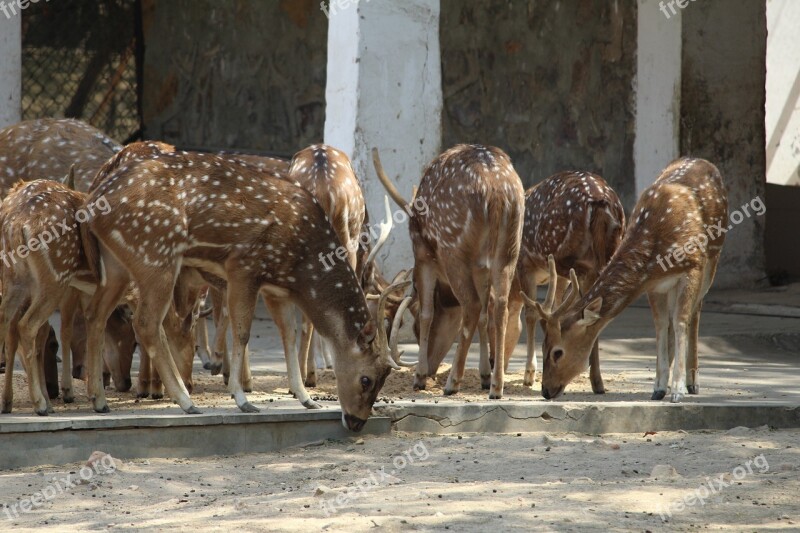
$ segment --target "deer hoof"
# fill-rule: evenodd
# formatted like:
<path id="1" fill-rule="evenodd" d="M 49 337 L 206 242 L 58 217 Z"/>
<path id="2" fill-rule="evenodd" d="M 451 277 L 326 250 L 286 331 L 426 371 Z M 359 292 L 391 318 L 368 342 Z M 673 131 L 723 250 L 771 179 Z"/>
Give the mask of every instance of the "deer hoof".
<path id="1" fill-rule="evenodd" d="M 421 391 L 426 389 L 426 379 L 424 376 L 417 374 L 415 377 L 413 385 L 413 390 L 416 391 Z"/>
<path id="2" fill-rule="evenodd" d="M 163 399 L 164 396 L 163 393 L 153 393 L 152 392 L 151 397 L 153 400 L 159 400 Z"/>
<path id="3" fill-rule="evenodd" d="M 256 413 L 260 412 L 260 409 L 259 409 L 255 406 L 249 402 L 246 402 L 240 406 L 239 407 L 242 412 L 247 413 Z"/>
<path id="4" fill-rule="evenodd" d="M 105 405 L 104 405 L 100 407 L 94 407 L 94 411 L 98 413 L 109 413 L 110 411 L 110 409 L 106 403 Z"/>
<path id="5" fill-rule="evenodd" d="M 485 376 L 481 375 L 480 380 L 481 378 L 481 389 L 484 390 L 489 390 L 491 387 L 491 375 L 487 375 Z"/>
<path id="6" fill-rule="evenodd" d="M 593 393 L 596 394 L 605 394 L 606 392 L 605 387 L 601 385 L 596 387 L 594 385 L 593 388 Z"/>
<path id="7" fill-rule="evenodd" d="M 37 414 L 39 416 L 47 416 L 48 414 L 48 409 L 46 408 L 42 409 L 35 409 L 35 414 Z"/>
<path id="8" fill-rule="evenodd" d="M 12 412 L 12 402 L 3 402 L 2 406 L 2 410 L 1 408 L 0 411 L 3 414 L 8 414 Z"/>
<path id="9" fill-rule="evenodd" d="M 304 386 L 308 388 L 314 388 L 318 385 L 317 384 L 316 378 L 307 378 L 304 382 Z"/>
<path id="10" fill-rule="evenodd" d="M 136 397 L 141 399 L 146 398 L 149 396 L 149 392 L 145 391 L 143 392 L 137 392 Z"/>
<path id="11" fill-rule="evenodd" d="M 690 394 L 695 395 L 699 394 L 699 386 L 695 384 L 696 385 L 690 385 L 687 387 L 689 395 Z"/>
<path id="12" fill-rule="evenodd" d="M 309 399 L 304 402 L 302 402 L 302 405 L 308 409 L 321 409 L 322 407 L 320 404 L 311 399 Z"/>
<path id="13" fill-rule="evenodd" d="M 211 370 L 212 368 L 212 364 L 210 361 L 203 363 L 203 369 L 207 370 Z"/>
<path id="14" fill-rule="evenodd" d="M 209 364 L 209 368 L 211 371 L 211 375 L 219 375 L 222 369 L 222 363 L 220 362 L 218 363 L 207 363 Z"/>
<path id="15" fill-rule="evenodd" d="M 497 400 L 502 399 L 502 393 L 500 392 L 490 392 L 489 397 L 490 400 Z"/>
<path id="16" fill-rule="evenodd" d="M 6 366 L 5 362 L 1 363 L 0 364 L 0 374 L 4 374 L 5 372 Z"/>
<path id="17" fill-rule="evenodd" d="M 202 414 L 202 411 L 192 404 L 187 410 L 186 408 L 185 413 L 191 415 L 198 414 Z"/>
<path id="18" fill-rule="evenodd" d="M 458 387 L 454 387 L 452 388 L 446 387 L 443 392 L 444 396 L 450 396 L 458 393 L 459 392 L 459 388 Z"/>
<path id="19" fill-rule="evenodd" d="M 670 398 L 671 403 L 678 403 L 683 399 L 684 395 L 683 393 L 673 393 L 671 396 L 671 400 Z"/>
<path id="20" fill-rule="evenodd" d="M 223 380 L 225 385 L 227 386 L 229 383 L 229 379 L 230 375 L 228 374 L 223 374 Z"/>
<path id="21" fill-rule="evenodd" d="M 70 389 L 62 389 L 63 393 L 63 400 L 65 404 L 74 403 L 75 400 L 73 391 Z"/>
<path id="22" fill-rule="evenodd" d="M 54 399 L 58 398 L 60 391 L 57 383 L 53 384 L 47 382 L 46 387 L 49 399 Z"/>
<path id="23" fill-rule="evenodd" d="M 651 400 L 657 400 L 655 401 L 662 400 L 665 396 L 667 391 L 663 390 L 654 390 L 654 391 L 651 397 Z"/>
<path id="24" fill-rule="evenodd" d="M 243 385 L 243 391 L 246 393 L 251 393 L 253 390 L 252 383 L 246 383 L 244 384 Z"/>

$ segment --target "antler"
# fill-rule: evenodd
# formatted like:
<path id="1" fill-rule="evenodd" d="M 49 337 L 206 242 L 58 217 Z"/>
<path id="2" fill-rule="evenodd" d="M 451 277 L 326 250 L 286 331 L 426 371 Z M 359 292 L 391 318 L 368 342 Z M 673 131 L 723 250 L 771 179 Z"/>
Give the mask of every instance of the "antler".
<path id="1" fill-rule="evenodd" d="M 551 253 L 548 257 L 549 274 L 548 291 L 545 300 L 544 307 L 522 291 L 521 294 L 527 306 L 533 307 L 540 316 L 547 321 L 559 316 L 580 296 L 580 286 L 574 269 L 570 269 L 569 275 L 570 281 L 565 293 L 564 297 L 558 307 L 554 309 L 555 305 L 557 282 L 557 272 L 554 257 Z"/>
<path id="2" fill-rule="evenodd" d="M 70 189 L 75 190 L 75 165 L 73 164 L 70 168 L 68 175 L 63 178 L 62 183 L 68 186 Z"/>
<path id="3" fill-rule="evenodd" d="M 394 291 L 400 289 L 404 289 L 412 283 L 409 279 L 393 284 L 386 288 L 379 297 L 377 315 L 376 319 L 377 323 L 377 334 L 374 342 L 377 342 L 380 350 L 385 353 L 386 359 L 389 365 L 394 369 L 400 369 L 399 364 L 393 358 L 389 348 L 389 340 L 386 331 L 386 325 L 384 319 L 386 305 L 389 295 Z"/>
<path id="4" fill-rule="evenodd" d="M 403 352 L 399 351 L 397 347 L 399 339 L 399 334 L 400 324 L 403 314 L 412 302 L 412 296 L 407 296 L 401 302 L 393 318 L 391 333 L 389 341 L 389 345 L 391 357 L 398 365 L 406 367 L 412 367 L 416 365 L 416 362 L 406 362 L 401 359 Z M 403 281 L 410 281 L 413 270 L 412 268 L 401 277 Z"/>
<path id="5" fill-rule="evenodd" d="M 390 208 L 388 196 L 384 195 L 384 200 L 386 216 L 385 220 L 380 225 L 381 231 L 378 240 L 370 252 L 365 264 L 370 264 L 387 240 L 393 226 L 392 215 Z"/>
<path id="6" fill-rule="evenodd" d="M 405 208 L 410 203 L 405 200 L 396 187 L 387 176 L 383 168 L 377 147 L 372 149 L 373 162 L 377 175 L 379 179 L 388 193 L 392 198 L 401 208 Z"/>

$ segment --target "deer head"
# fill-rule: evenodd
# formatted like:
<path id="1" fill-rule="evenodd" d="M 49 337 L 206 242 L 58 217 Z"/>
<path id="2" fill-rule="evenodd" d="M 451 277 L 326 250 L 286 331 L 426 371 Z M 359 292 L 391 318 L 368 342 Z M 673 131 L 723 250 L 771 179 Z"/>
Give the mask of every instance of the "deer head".
<path id="1" fill-rule="evenodd" d="M 570 280 L 563 299 L 556 308 L 557 271 L 553 254 L 548 256 L 549 280 L 548 290 L 544 306 L 522 293 L 527 309 L 536 313 L 545 332 L 545 341 L 543 345 L 544 367 L 542 386 L 542 395 L 547 399 L 555 398 L 563 392 L 567 384 L 588 367 L 590 352 L 599 332 L 593 333 L 593 327 L 599 319 L 598 312 L 603 300 L 597 299 L 578 311 L 567 312 L 580 295 L 580 286 L 574 269 L 570 269 Z M 582 354 L 580 357 L 563 357 L 568 353 Z"/>

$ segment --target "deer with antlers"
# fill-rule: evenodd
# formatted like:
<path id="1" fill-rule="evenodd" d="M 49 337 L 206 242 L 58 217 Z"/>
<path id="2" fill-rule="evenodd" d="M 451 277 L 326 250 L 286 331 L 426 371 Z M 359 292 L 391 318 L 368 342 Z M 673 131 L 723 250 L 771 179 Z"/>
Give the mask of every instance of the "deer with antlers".
<path id="1" fill-rule="evenodd" d="M 138 338 L 155 362 L 168 394 L 188 413 L 198 413 L 177 375 L 162 325 L 181 266 L 192 267 L 225 280 L 233 343 L 229 388 L 239 408 L 248 413 L 258 409 L 248 402 L 241 383 L 241 370 L 258 292 L 267 292 L 273 305 L 271 311 L 283 339 L 291 389 L 307 407 L 315 407 L 300 377 L 293 306 L 298 306 L 333 348 L 338 390 L 345 426 L 355 431 L 362 429 L 382 384 L 395 364 L 388 355 L 385 327 L 369 318 L 365 297 L 350 263 L 339 261 L 327 267 L 318 258 L 339 246 L 337 238 L 321 207 L 310 193 L 275 174 L 259 170 L 243 161 L 212 154 L 178 152 L 141 158 L 112 172 L 90 195 L 88 202 L 102 194 L 112 206 L 113 216 L 98 216 L 80 227 L 89 265 L 103 280 L 87 308 L 89 356 L 96 359 L 102 348 L 102 326 L 129 279 L 142 289 L 134 323 Z M 96 374 L 88 381 L 95 410 L 107 411 L 107 405 Z"/>
<path id="2" fill-rule="evenodd" d="M 587 366 L 590 351 L 604 327 L 642 293 L 647 293 L 656 327 L 657 356 L 656 377 L 652 400 L 665 398 L 669 384 L 672 402 L 679 402 L 686 393 L 699 393 L 697 342 L 702 301 L 713 281 L 727 229 L 727 195 L 720 172 L 714 165 L 703 159 L 683 158 L 672 162 L 640 197 L 618 249 L 592 286 L 582 295 L 578 289 L 578 282 L 574 279 L 562 305 L 553 311 L 527 299 L 543 319 L 545 328 L 542 394 L 547 399 L 559 397 L 569 382 Z"/>
<path id="3" fill-rule="evenodd" d="M 460 337 L 453 365 L 445 389 L 445 395 L 458 392 L 464 372 L 467 352 L 479 321 L 483 332 L 487 321 L 492 321 L 496 352 L 490 387 L 490 399 L 501 398 L 503 393 L 506 331 L 509 316 L 508 301 L 519 253 L 524 213 L 524 193 L 521 181 L 506 154 L 498 148 L 478 145 L 458 145 L 441 154 L 426 168 L 413 202 L 423 202 L 427 207 L 425 213 L 418 212 L 410 220 L 409 227 L 415 259 L 414 286 L 419 302 L 419 328 L 420 350 L 414 382 L 415 390 L 425 389 L 427 378 L 435 372 L 442 359 L 432 360 L 432 354 L 443 358 L 447 351 L 434 351 L 436 340 L 431 338 L 432 324 L 443 319 L 451 321 Z M 373 158 L 378 176 L 394 200 L 406 210 L 410 206 L 386 175 L 374 149 Z M 446 315 L 438 317 L 437 297 L 441 300 L 457 301 L 458 306 L 449 306 Z M 455 323 L 458 317 L 461 324 L 461 332 Z M 489 299 L 494 302 L 489 316 Z"/>
<path id="4" fill-rule="evenodd" d="M 625 226 L 624 210 L 617 195 L 600 176 L 588 172 L 566 171 L 551 176 L 526 191 L 525 220 L 517 272 L 518 287 L 513 289 L 510 299 L 511 317 L 518 317 L 523 300 L 519 291 L 535 296 L 537 286 L 548 281 L 550 289 L 543 308 L 552 315 L 556 297 L 561 301 L 569 271 L 574 268 L 581 286 L 591 286 L 620 244 Z M 538 317 L 535 306 L 528 304 L 525 308 L 527 343 L 527 357 L 523 383 L 528 386 L 533 384 L 537 367 L 535 343 L 535 328 Z M 601 393 L 605 391 L 599 367 L 599 349 L 596 341 L 590 355 L 590 379 L 594 393 Z M 519 337 L 520 327 L 516 324 L 510 324 L 506 351 L 513 350 Z"/>

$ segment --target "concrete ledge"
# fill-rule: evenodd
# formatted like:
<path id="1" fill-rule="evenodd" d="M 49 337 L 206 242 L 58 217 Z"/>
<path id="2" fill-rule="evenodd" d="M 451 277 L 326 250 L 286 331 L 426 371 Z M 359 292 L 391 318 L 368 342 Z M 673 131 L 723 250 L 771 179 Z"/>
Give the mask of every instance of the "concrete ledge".
<path id="1" fill-rule="evenodd" d="M 612 433 L 636 433 L 648 431 L 693 430 L 709 429 L 726 430 L 738 426 L 758 427 L 765 424 L 777 428 L 800 428 L 800 405 L 726 404 L 707 404 L 695 403 L 673 404 L 662 402 L 617 402 L 605 404 L 596 404 L 557 402 L 501 402 L 463 404 L 426 404 L 406 402 L 376 407 L 378 415 L 391 418 L 393 428 L 398 431 L 446 434 L 468 432 L 525 432 L 544 431 L 551 432 L 572 431 L 591 434 Z"/>
<path id="2" fill-rule="evenodd" d="M 273 451 L 326 439 L 345 439 L 358 435 L 346 430 L 341 423 L 341 411 L 331 409 L 309 411 L 289 409 L 255 414 L 232 413 L 195 415 L 174 414 L 58 417 L 54 416 L 44 418 L 25 416 L 9 417 L 0 423 L 0 469 L 7 469 L 48 464 L 62 464 L 86 460 L 93 450 L 101 450 L 119 458 L 178 457 L 199 457 Z M 391 432 L 391 420 L 383 417 L 371 417 L 361 434 L 378 434 Z"/>

